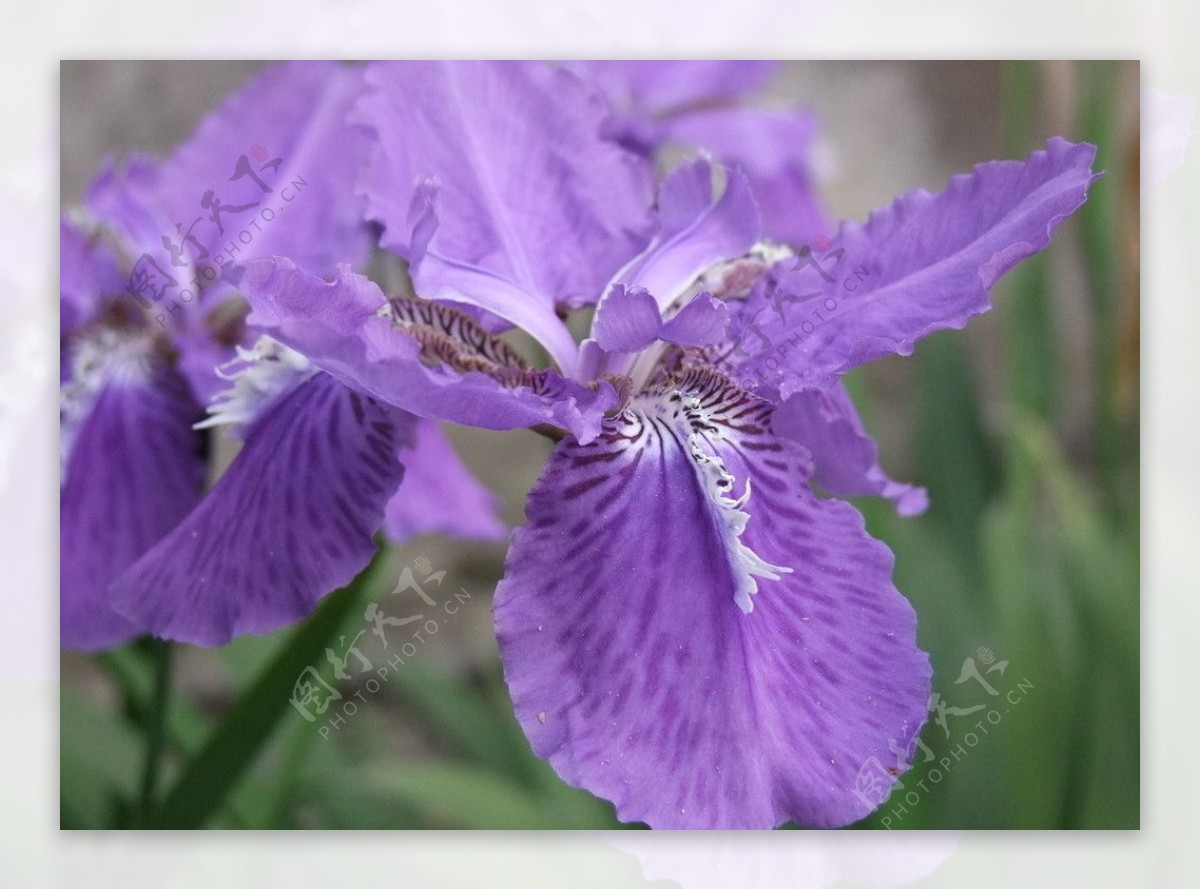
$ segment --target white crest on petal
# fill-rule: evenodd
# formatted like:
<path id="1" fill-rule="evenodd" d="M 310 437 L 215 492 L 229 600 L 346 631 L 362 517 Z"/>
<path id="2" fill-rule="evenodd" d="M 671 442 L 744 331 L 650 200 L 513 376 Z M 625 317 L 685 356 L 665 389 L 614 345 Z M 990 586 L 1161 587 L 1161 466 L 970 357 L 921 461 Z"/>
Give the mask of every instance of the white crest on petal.
<path id="1" fill-rule="evenodd" d="M 63 476 L 79 427 L 101 390 L 110 383 L 137 384 L 147 382 L 152 375 L 155 361 L 155 346 L 153 338 L 139 330 L 104 326 L 99 326 L 70 345 L 70 375 L 60 389 L 60 453 Z"/>
<path id="2" fill-rule="evenodd" d="M 316 369 L 306 357 L 264 334 L 250 349 L 237 346 L 237 357 L 217 369 L 218 375 L 232 382 L 232 386 L 216 396 L 208 409 L 209 417 L 195 425 L 196 430 L 227 425 L 232 431 L 241 432 L 262 414 L 265 408 L 284 393 L 290 391 L 316 373 Z"/>
<path id="3" fill-rule="evenodd" d="M 757 578 L 779 580 L 781 574 L 792 573 L 791 567 L 773 565 L 764 560 L 740 539 L 751 516 L 744 509 L 751 496 L 751 484 L 748 478 L 741 496 L 731 497 L 736 481 L 719 456 L 706 447 L 706 437 L 719 440 L 725 436 L 721 420 L 708 411 L 698 396 L 677 392 L 664 400 L 660 395 L 654 402 L 655 412 L 660 419 L 669 422 L 680 435 L 686 438 L 691 460 L 701 491 L 705 494 L 729 563 L 734 584 L 734 601 L 745 614 L 753 610 L 752 596 L 758 592 Z"/>

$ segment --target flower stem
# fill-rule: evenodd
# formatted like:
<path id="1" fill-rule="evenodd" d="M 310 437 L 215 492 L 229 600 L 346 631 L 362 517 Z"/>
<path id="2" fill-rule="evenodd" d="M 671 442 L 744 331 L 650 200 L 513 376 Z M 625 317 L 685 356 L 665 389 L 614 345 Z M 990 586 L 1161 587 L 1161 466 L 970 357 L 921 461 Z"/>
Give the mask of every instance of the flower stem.
<path id="1" fill-rule="evenodd" d="M 154 687 L 151 701 L 146 713 L 146 746 L 138 810 L 138 824 L 145 825 L 154 807 L 157 787 L 165 748 L 166 724 L 171 688 L 173 653 L 173 645 L 169 640 L 153 639 L 150 643 L 154 667 Z"/>

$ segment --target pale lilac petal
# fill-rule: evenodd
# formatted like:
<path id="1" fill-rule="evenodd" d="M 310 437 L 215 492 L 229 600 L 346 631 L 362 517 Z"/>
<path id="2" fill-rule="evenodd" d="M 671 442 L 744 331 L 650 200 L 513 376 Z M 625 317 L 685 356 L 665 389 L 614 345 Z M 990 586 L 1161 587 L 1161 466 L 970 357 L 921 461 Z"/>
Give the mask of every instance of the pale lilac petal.
<path id="1" fill-rule="evenodd" d="M 450 440 L 437 424 L 431 421 L 417 420 L 412 443 L 402 448 L 399 457 L 405 468 L 404 480 L 386 505 L 384 527 L 386 537 L 395 542 L 402 542 L 421 534 L 440 533 L 460 538 L 498 540 L 506 536 L 507 528 L 497 516 L 497 500 L 471 472 L 458 456 Z"/>
<path id="2" fill-rule="evenodd" d="M 848 503 L 815 498 L 805 485 L 810 460 L 802 448 L 769 434 L 771 406 L 704 372 L 696 370 L 657 396 L 640 396 L 588 447 L 567 439 L 558 445 L 527 503 L 528 524 L 517 530 L 493 607 L 501 655 L 517 715 L 536 753 L 548 759 L 564 780 L 614 802 L 620 820 L 643 820 L 653 828 L 768 829 L 788 820 L 821 827 L 849 824 L 870 812 L 875 802 L 856 793 L 859 771 L 871 758 L 892 765 L 889 740 L 909 741 L 925 721 L 930 684 L 930 662 L 915 644 L 916 615 L 890 581 L 893 559 L 887 548 L 866 535 L 861 517 Z M 758 577 L 751 611 L 739 607 L 739 588 Z M 753 479 L 744 509 L 733 502 Z"/>
<path id="3" fill-rule="evenodd" d="M 388 300 L 374 283 L 344 267 L 332 283 L 301 271 L 288 260 L 251 262 L 241 285 L 253 307 L 249 322 L 299 352 L 350 387 L 422 417 L 494 429 L 509 429 L 551 423 L 570 430 L 585 441 L 595 435 L 604 412 L 616 402 L 612 387 L 605 383 L 594 390 L 564 379 L 550 371 L 537 371 L 499 362 L 494 350 L 494 338 L 464 315 L 429 303 L 437 333 L 464 335 L 469 329 L 474 345 L 454 339 L 464 356 L 491 371 L 463 370 L 444 363 L 432 368 L 422 360 L 422 348 L 416 339 L 379 314 Z M 498 358 L 513 361 L 507 352 Z"/>
<path id="4" fill-rule="evenodd" d="M 664 311 L 691 286 L 699 276 L 716 263 L 747 254 L 759 238 L 761 228 L 758 210 L 744 175 L 738 170 L 728 170 L 724 189 L 718 197 L 714 189 L 712 164 L 703 157 L 681 165 L 665 179 L 659 194 L 658 210 L 659 231 L 649 246 L 617 273 L 613 280 L 632 288 L 643 288 L 654 296 Z"/>
<path id="5" fill-rule="evenodd" d="M 592 327 L 592 337 L 601 348 L 610 352 L 615 351 L 632 352 L 645 348 L 658 339 L 662 322 L 658 306 L 653 296 L 643 289 L 630 289 L 618 284 L 610 288 L 598 305 Z"/>
<path id="6" fill-rule="evenodd" d="M 129 267 L 143 254 L 150 254 L 164 271 L 181 282 L 191 281 L 192 275 L 185 275 L 191 268 L 190 245 L 185 245 L 180 260 L 184 266 L 175 266 L 162 241 L 163 236 L 173 234 L 173 227 L 169 222 L 158 198 L 161 188 L 161 168 L 157 161 L 145 155 L 134 154 L 119 162 L 110 158 L 90 186 L 84 204 L 100 225 L 109 230 L 125 255 L 121 258 Z"/>
<path id="7" fill-rule="evenodd" d="M 411 430 L 410 419 L 342 386 L 327 375 L 317 374 L 277 400 L 250 429 L 243 448 L 223 476 L 186 519 L 112 586 L 111 601 L 119 612 L 160 637 L 202 645 L 219 645 L 243 633 L 266 633 L 306 617 L 324 595 L 348 583 L 366 565 L 375 550 L 373 536 L 383 522 L 385 504 L 401 480 L 404 469 L 395 456 Z"/>
<path id="8" fill-rule="evenodd" d="M 1047 247 L 1055 229 L 1084 202 L 1091 182 L 1095 147 L 1055 138 L 1024 162 L 1000 161 L 978 165 L 973 173 L 954 177 L 939 195 L 917 190 L 897 200 L 890 208 L 873 213 L 866 224 L 844 223 L 829 252 L 794 270 L 790 261 L 775 268 L 776 289 L 764 285 L 747 306 L 743 320 L 757 325 L 761 334 L 743 340 L 744 351 L 752 354 L 738 369 L 739 379 L 756 379 L 778 386 L 783 395 L 806 388 L 823 389 L 851 368 L 891 353 L 910 354 L 917 340 L 937 330 L 963 327 L 970 318 L 990 308 L 989 291 L 998 279 L 1023 259 Z"/>
<path id="9" fill-rule="evenodd" d="M 354 188 L 368 143 L 365 133 L 346 122 L 349 109 L 361 91 L 362 69 L 331 62 L 292 62 L 270 66 L 223 102 L 169 158 L 160 162 L 139 155 L 106 166 L 89 191 L 86 204 L 99 223 L 114 232 L 130 271 L 136 262 L 153 263 L 156 279 L 170 280 L 158 297 L 160 323 L 172 329 L 192 323 L 230 289 L 229 270 L 255 257 L 288 256 L 314 271 L 332 272 L 337 263 L 363 264 L 368 256 L 371 235 L 363 217 L 363 201 Z"/>
<path id="10" fill-rule="evenodd" d="M 728 305 L 707 292 L 698 295 L 665 324 L 660 335 L 663 340 L 685 346 L 705 346 L 719 342 L 725 338 L 730 315 Z"/>
<path id="11" fill-rule="evenodd" d="M 65 337 L 100 308 L 105 298 L 121 297 L 124 293 L 125 283 L 120 273 L 117 257 L 110 247 L 97 237 L 84 232 L 80 227 L 63 218 L 60 222 L 60 334 Z"/>
<path id="12" fill-rule="evenodd" d="M 567 303 L 598 300 L 607 279 L 644 244 L 650 224 L 650 171 L 644 162 L 600 135 L 607 112 L 601 99 L 572 74 L 537 62 L 402 62 L 372 64 L 366 78 L 368 88 L 356 115 L 377 137 L 363 180 L 370 217 L 384 223 L 383 245 L 404 255 L 410 248 L 410 209 L 415 191 L 431 178 L 437 181 L 441 217 L 423 258 L 412 271 L 420 295 L 439 299 L 448 287 L 457 301 L 473 296 L 445 277 L 448 268 L 474 267 L 505 281 L 545 312 Z M 523 327 L 524 320 L 496 313 Z"/>
<path id="13" fill-rule="evenodd" d="M 737 106 L 699 109 L 671 120 L 667 133 L 670 141 L 682 146 L 705 150 L 725 163 L 739 166 L 749 174 L 768 175 L 788 169 L 794 165 L 806 163 L 817 131 L 815 118 L 811 112 Z"/>
<path id="14" fill-rule="evenodd" d="M 797 246 L 818 244 L 831 233 L 833 227 L 826 210 L 818 196 L 811 172 L 807 166 L 798 164 L 773 173 L 748 175 L 762 216 L 764 234 L 773 240 Z"/>
<path id="15" fill-rule="evenodd" d="M 174 225 L 181 222 L 185 231 L 198 219 L 192 233 L 210 255 L 202 264 L 212 266 L 223 252 L 227 265 L 257 257 L 286 256 L 316 272 L 332 272 L 338 263 L 357 265 L 365 261 L 371 240 L 363 219 L 363 204 L 354 187 L 368 147 L 367 136 L 346 119 L 362 88 L 362 68 L 329 61 L 301 61 L 270 65 L 222 103 L 162 165 L 158 195 L 171 226 L 164 234 L 175 234 Z M 249 209 L 219 213 L 220 226 L 201 202 L 209 190 L 225 205 Z M 240 233 L 250 231 L 249 244 Z"/>
<path id="16" fill-rule="evenodd" d="M 565 63 L 570 68 L 598 86 L 612 101 L 619 110 L 640 110 L 650 116 L 659 117 L 699 104 L 734 98 L 756 91 L 766 85 L 778 67 L 779 62 L 759 60 L 591 60 Z"/>
<path id="17" fill-rule="evenodd" d="M 99 391 L 71 432 L 60 496 L 60 609 L 61 641 L 63 648 L 93 650 L 114 646 L 144 631 L 145 625 L 127 620 L 112 610 L 106 598 L 107 586 L 181 521 L 200 496 L 205 467 L 201 436 L 191 428 L 201 412 L 180 375 L 162 369 L 148 377 L 115 375 Z"/>
<path id="18" fill-rule="evenodd" d="M 761 214 L 764 234 L 772 239 L 796 245 L 809 244 L 818 236 L 828 234 L 832 229 L 813 187 L 810 159 L 817 129 L 815 118 L 810 112 L 737 107 L 703 109 L 675 118 L 665 125 L 664 140 L 684 146 L 706 150 L 725 164 L 740 168 L 745 172 Z"/>
<path id="19" fill-rule="evenodd" d="M 892 481 L 880 467 L 877 446 L 866 430 L 845 386 L 840 381 L 826 391 L 804 391 L 793 394 L 779 405 L 774 416 L 774 430 L 776 434 L 799 442 L 812 453 L 815 465 L 815 480 L 830 494 L 845 496 L 881 496 L 890 499 L 901 516 L 919 515 L 928 508 L 928 498 L 925 489 Z"/>

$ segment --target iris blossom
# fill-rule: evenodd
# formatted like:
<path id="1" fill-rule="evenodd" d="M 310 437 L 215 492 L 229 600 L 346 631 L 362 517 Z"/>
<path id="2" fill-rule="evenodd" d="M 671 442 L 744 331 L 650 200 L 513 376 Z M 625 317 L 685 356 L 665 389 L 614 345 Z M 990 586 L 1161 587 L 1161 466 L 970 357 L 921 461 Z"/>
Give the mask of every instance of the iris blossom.
<path id="1" fill-rule="evenodd" d="M 258 424 L 279 412 L 292 418 L 269 444 L 284 454 L 256 479 L 229 476 L 220 508 L 198 509 L 115 586 L 116 607 L 164 635 L 186 639 L 271 570 L 289 585 L 319 550 L 334 545 L 384 446 L 379 428 L 393 412 L 493 429 L 537 428 L 557 443 L 526 504 L 527 523 L 514 533 L 494 605 L 495 629 L 516 714 L 535 751 L 566 781 L 614 802 L 619 818 L 662 828 L 770 828 L 790 820 L 817 827 L 848 825 L 872 809 L 854 790 L 859 767 L 916 735 L 926 718 L 932 670 L 916 641 L 916 615 L 891 581 L 893 558 L 850 503 L 814 492 L 889 495 L 903 513 L 921 509 L 924 495 L 886 479 L 838 381 L 848 371 L 986 311 L 992 284 L 1017 263 L 1047 246 L 1054 229 L 1086 199 L 1095 149 L 1055 139 L 1025 160 L 984 163 L 937 194 L 910 192 L 862 224 L 844 223 L 821 255 L 764 242 L 757 203 L 744 173 L 700 157 L 686 161 L 654 188 L 648 163 L 612 139 L 608 100 L 573 72 L 532 63 L 389 63 L 369 66 L 354 117 L 372 139 L 361 182 L 382 246 L 407 260 L 413 290 L 390 294 L 346 265 L 330 280 L 293 257 L 248 262 L 238 286 L 253 306 L 249 321 L 316 376 L 277 395 Z M 344 386 L 347 409 L 331 414 L 300 403 L 299 393 L 319 379 Z M 240 528 L 285 527 L 286 557 L 240 542 Z M 503 334 L 513 327 L 528 333 L 550 359 L 538 367 Z M 588 336 L 578 343 L 563 318 L 583 307 L 595 307 Z M 314 516 L 307 494 L 314 487 L 338 510 Z M 852 296 L 844 286 L 847 269 L 860 269 Z"/>
<path id="2" fill-rule="evenodd" d="M 65 216 L 61 228 L 62 475 L 61 492 L 61 642 L 67 648 L 95 651 L 162 628 L 157 623 L 116 611 L 108 598 L 111 585 L 200 505 L 210 450 L 205 428 L 217 422 L 243 430 L 255 426 L 257 411 L 284 382 L 313 375 L 304 361 L 266 342 L 245 321 L 246 305 L 231 282 L 232 270 L 253 257 L 285 253 L 315 270 L 332 271 L 338 261 L 362 265 L 371 242 L 353 184 L 367 144 L 362 132 L 347 125 L 346 116 L 361 87 L 361 71 L 331 63 L 292 63 L 268 68 L 200 124 L 193 136 L 164 161 L 139 156 L 108 167 L 90 188 L 84 207 Z M 432 529 L 494 538 L 502 532 L 489 497 L 458 462 L 437 426 L 401 414 L 388 429 L 389 458 L 378 465 L 379 496 L 356 503 L 362 548 L 373 549 L 372 536 L 382 522 L 393 541 Z M 248 454 L 234 462 L 237 475 L 255 478 L 249 458 L 260 452 L 269 428 L 250 432 Z M 358 398 L 325 381 L 313 381 L 333 406 Z M 324 563 L 322 582 L 336 588 L 359 569 L 356 555 L 346 576 Z M 255 372 L 238 374 L 233 399 L 223 394 L 234 369 L 246 370 L 240 358 L 255 357 Z M 270 545 L 271 537 L 239 525 L 248 546 Z M 405 499 L 392 498 L 406 471 L 396 455 L 403 454 L 409 466 Z M 259 629 L 270 629 L 284 620 L 276 606 Z M 205 405 L 217 397 L 216 417 L 202 423 Z M 209 622 L 220 620 L 212 597 L 204 606 Z M 305 605 L 289 614 L 295 621 L 308 613 Z M 211 211 L 224 195 L 225 213 Z"/>

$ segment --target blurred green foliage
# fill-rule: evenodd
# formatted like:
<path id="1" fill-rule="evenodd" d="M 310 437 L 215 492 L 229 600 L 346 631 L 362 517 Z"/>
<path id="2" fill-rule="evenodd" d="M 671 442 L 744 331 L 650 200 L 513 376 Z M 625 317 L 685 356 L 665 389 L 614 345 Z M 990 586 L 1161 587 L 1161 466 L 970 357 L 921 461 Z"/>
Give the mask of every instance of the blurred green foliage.
<path id="1" fill-rule="evenodd" d="M 920 619 L 919 643 L 932 654 L 937 707 L 899 789 L 861 828 L 1136 828 L 1139 823 L 1139 624 L 1138 421 L 1136 372 L 1137 269 L 1128 269 L 1130 224 L 1138 215 L 1136 141 L 1123 143 L 1113 111 L 1121 65 L 1096 62 L 1080 66 L 1079 120 L 1073 136 L 1097 143 L 1105 175 L 1082 210 L 1056 237 L 1054 255 L 1073 240 L 1088 284 L 1095 401 L 1088 443 L 1067 448 L 1061 414 L 1076 388 L 1062 365 L 1051 256 L 1038 257 L 1002 282 L 996 293 L 1006 349 L 1004 404 L 985 406 L 972 357 L 957 331 L 934 335 L 916 350 L 912 478 L 929 489 L 931 509 L 919 519 L 898 519 L 886 503 L 862 502 L 870 530 L 895 550 L 897 586 L 912 599 Z M 288 706 L 296 674 L 337 637 L 359 626 L 362 606 L 387 583 L 378 561 L 349 588 L 334 595 L 300 628 L 203 653 L 240 691 L 234 702 L 208 702 L 177 690 L 155 729 L 155 652 L 145 641 L 95 658 L 109 698 L 64 682 L 61 703 L 61 818 L 63 827 L 391 828 L 610 828 L 619 826 L 610 805 L 562 784 L 547 765 L 533 756 L 513 716 L 493 644 L 447 659 L 413 658 L 330 740 Z M 1036 63 L 1010 63 L 1004 69 L 1006 143 L 1010 156 L 1022 156 L 1044 140 L 1030 113 L 1041 93 Z M 162 738 L 162 778 L 149 801 L 142 800 L 149 736 Z M 870 426 L 873 394 L 869 378 L 856 373 L 848 380 Z"/>

